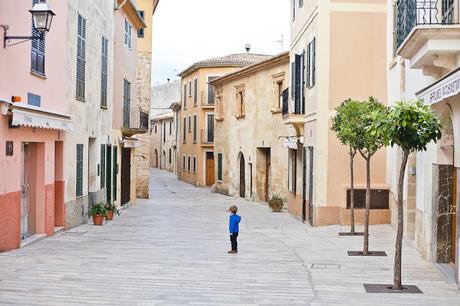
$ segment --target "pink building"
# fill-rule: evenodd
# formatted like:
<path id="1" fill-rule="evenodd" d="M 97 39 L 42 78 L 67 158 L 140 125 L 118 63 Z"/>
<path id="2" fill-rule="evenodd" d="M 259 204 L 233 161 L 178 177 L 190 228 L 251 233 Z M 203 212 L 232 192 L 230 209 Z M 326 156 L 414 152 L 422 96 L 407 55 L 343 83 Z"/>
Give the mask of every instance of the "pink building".
<path id="1" fill-rule="evenodd" d="M 43 41 L 36 39 L 24 42 L 17 40 L 7 41 L 7 46 L 0 45 L 0 65 L 2 72 L 2 78 L 0 82 L 0 103 L 1 107 L 0 120 L 0 252 L 19 247 L 22 240 L 33 235 L 52 235 L 57 227 L 63 227 L 65 222 L 63 156 L 65 131 L 74 129 L 70 116 L 66 114 L 66 58 L 65 54 L 66 26 L 66 1 L 48 0 L 48 4 L 55 14 L 50 31 Z M 0 23 L 9 27 L 5 35 L 4 27 L 0 29 L 2 40 L 4 36 L 29 36 L 37 31 L 32 26 L 31 9 L 36 0 L 17 0 L 15 1 L 1 1 L 0 6 Z M 21 102 L 12 102 L 20 98 Z"/>

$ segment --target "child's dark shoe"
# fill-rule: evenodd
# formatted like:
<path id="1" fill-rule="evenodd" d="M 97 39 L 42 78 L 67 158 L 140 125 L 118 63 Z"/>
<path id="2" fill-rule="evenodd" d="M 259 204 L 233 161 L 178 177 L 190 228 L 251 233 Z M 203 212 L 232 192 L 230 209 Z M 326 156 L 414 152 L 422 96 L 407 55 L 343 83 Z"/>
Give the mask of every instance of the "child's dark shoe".
<path id="1" fill-rule="evenodd" d="M 231 250 L 227 252 L 230 254 L 233 254 L 238 252 L 236 251 Z"/>

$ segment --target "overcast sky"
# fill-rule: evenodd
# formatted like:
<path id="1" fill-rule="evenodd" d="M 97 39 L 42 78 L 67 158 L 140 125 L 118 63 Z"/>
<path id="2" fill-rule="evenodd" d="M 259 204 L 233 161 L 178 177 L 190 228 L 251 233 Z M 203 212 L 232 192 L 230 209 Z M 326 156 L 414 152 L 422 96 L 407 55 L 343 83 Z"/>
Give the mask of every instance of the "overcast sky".
<path id="1" fill-rule="evenodd" d="M 161 0 L 154 15 L 153 28 L 153 85 L 165 83 L 168 77 L 172 80 L 178 79 L 177 74 L 195 62 L 204 59 L 243 52 L 246 43 L 251 43 L 251 53 L 276 54 L 289 48 L 289 12 L 290 2 L 286 0 Z M 284 35 L 284 47 L 274 41 L 282 40 L 280 35 Z"/>

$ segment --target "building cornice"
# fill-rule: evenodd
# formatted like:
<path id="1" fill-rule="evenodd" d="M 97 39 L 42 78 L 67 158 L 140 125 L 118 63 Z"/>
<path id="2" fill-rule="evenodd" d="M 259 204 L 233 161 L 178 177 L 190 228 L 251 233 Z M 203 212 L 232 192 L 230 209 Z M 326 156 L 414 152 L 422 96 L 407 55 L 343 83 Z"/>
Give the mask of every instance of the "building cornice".
<path id="1" fill-rule="evenodd" d="M 133 24 L 136 28 L 136 29 L 145 28 L 147 27 L 146 23 L 140 15 L 135 5 L 132 1 L 133 0 L 116 0 L 116 6 L 115 10 L 122 9 L 124 10 Z"/>

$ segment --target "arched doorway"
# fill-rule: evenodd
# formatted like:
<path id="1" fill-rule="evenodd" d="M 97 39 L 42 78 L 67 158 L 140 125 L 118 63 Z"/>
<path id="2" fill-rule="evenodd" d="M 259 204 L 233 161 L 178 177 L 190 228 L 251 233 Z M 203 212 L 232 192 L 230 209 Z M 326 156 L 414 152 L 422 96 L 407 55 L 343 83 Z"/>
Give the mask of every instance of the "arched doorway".
<path id="1" fill-rule="evenodd" d="M 154 154 L 155 168 L 158 168 L 158 152 L 155 148 Z"/>
<path id="2" fill-rule="evenodd" d="M 438 112 L 441 118 L 443 124 L 442 137 L 438 142 L 438 147 L 437 158 L 435 166 L 435 177 L 438 179 L 434 182 L 435 198 L 433 214 L 435 219 L 434 225 L 436 241 L 436 254 L 435 258 L 437 263 L 446 263 L 455 266 L 456 262 L 456 256 L 457 224 L 456 220 L 457 200 L 457 169 L 454 164 L 454 133 L 452 112 L 448 104 L 438 107 Z"/>
<path id="3" fill-rule="evenodd" d="M 240 155 L 239 162 L 240 182 L 239 187 L 240 193 L 239 191 L 240 197 L 245 198 L 245 192 L 246 188 L 245 181 L 245 161 L 244 156 L 241 152 Z"/>

